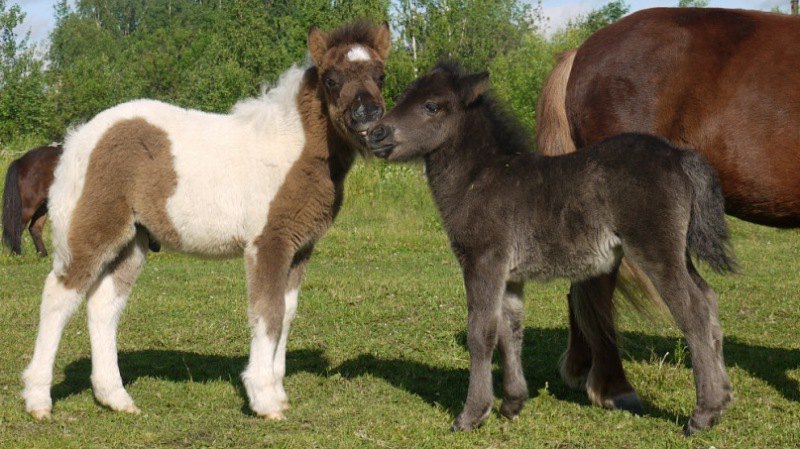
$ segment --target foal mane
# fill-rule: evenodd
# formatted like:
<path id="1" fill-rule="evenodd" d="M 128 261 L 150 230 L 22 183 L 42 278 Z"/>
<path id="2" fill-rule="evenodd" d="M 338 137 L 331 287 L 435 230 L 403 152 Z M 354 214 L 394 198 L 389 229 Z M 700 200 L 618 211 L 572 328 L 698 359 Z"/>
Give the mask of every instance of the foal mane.
<path id="1" fill-rule="evenodd" d="M 532 145 L 530 137 L 517 117 L 509 111 L 508 107 L 490 92 L 482 93 L 472 104 L 467 107 L 467 114 L 464 120 L 470 120 L 470 112 L 474 111 L 479 113 L 478 116 L 484 118 L 488 124 L 487 128 L 491 134 L 491 140 L 495 144 L 492 149 L 495 154 L 504 155 L 513 155 L 531 152 Z M 438 63 L 431 72 L 441 71 L 448 74 L 455 89 L 464 88 L 463 79 L 469 74 L 458 61 L 446 60 Z M 467 127 L 467 129 L 479 130 L 483 127 Z"/>

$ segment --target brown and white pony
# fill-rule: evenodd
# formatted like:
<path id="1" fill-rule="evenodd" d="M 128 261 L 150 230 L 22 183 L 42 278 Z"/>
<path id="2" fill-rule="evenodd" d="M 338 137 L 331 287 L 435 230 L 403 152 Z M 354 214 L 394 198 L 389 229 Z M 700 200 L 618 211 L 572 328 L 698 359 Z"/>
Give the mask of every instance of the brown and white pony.
<path id="1" fill-rule="evenodd" d="M 3 198 L 3 241 L 14 254 L 21 254 L 22 248 L 22 233 L 27 224 L 37 252 L 41 256 L 47 256 L 47 251 L 43 241 L 42 234 L 46 220 L 48 191 L 53 181 L 54 171 L 62 152 L 61 146 L 53 145 L 39 147 L 29 150 L 22 156 L 10 163 L 6 174 Z"/>
<path id="2" fill-rule="evenodd" d="M 541 152 L 553 155 L 574 151 L 623 132 L 640 132 L 661 135 L 680 147 L 693 148 L 708 159 L 718 172 L 725 197 L 727 213 L 754 223 L 780 227 L 800 227 L 800 45 L 800 17 L 743 10 L 654 8 L 637 12 L 595 33 L 578 49 L 565 53 L 549 77 L 542 92 L 538 121 L 538 145 Z M 570 386 L 586 385 L 591 400 L 598 405 L 614 407 L 620 397 L 630 397 L 634 390 L 625 377 L 617 346 L 606 347 L 587 341 L 586 335 L 605 333 L 615 335 L 612 314 L 595 329 L 581 329 L 576 314 L 581 297 L 574 289 L 570 297 L 570 339 L 562 365 L 562 376 Z M 610 307 L 615 280 L 610 277 L 603 282 L 602 301 Z M 624 408 L 640 408 L 638 400 Z M 708 306 L 717 308 L 715 299 Z"/>
<path id="3" fill-rule="evenodd" d="M 388 24 L 375 27 L 360 22 L 326 33 L 312 27 L 307 37 L 312 67 L 288 69 L 275 86 L 257 98 L 241 101 L 226 115 L 184 109 L 152 100 L 138 100 L 107 109 L 68 135 L 49 196 L 54 248 L 54 265 L 44 284 L 38 333 L 33 358 L 23 375 L 26 409 L 36 420 L 50 416 L 52 407 L 50 392 L 54 359 L 64 327 L 85 294 L 88 298 L 88 323 L 92 352 L 92 385 L 97 401 L 113 410 L 137 413 L 138 409 L 123 386 L 117 362 L 116 338 L 117 322 L 147 253 L 147 233 L 173 250 L 204 256 L 228 257 L 244 255 L 252 333 L 250 360 L 242 376 L 251 409 L 259 416 L 280 420 L 289 403 L 283 385 L 287 336 L 296 308 L 301 277 L 314 245 L 330 227 L 342 203 L 344 178 L 359 151 L 364 151 L 363 133 L 383 114 L 384 104 L 381 94 L 384 62 L 391 46 Z"/>

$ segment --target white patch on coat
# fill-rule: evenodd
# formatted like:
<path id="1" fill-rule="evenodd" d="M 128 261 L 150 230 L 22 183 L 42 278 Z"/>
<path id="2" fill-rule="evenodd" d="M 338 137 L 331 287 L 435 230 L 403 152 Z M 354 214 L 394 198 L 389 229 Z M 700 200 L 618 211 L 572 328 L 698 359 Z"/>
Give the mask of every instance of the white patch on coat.
<path id="1" fill-rule="evenodd" d="M 269 336 L 266 331 L 266 325 L 262 317 L 257 317 L 252 324 L 252 336 L 249 361 L 248 365 L 241 376 L 250 402 L 251 409 L 258 415 L 273 418 L 280 418 L 284 405 L 284 400 L 276 392 L 276 379 L 274 369 L 274 360 L 278 344 L 277 340 Z"/>
<path id="2" fill-rule="evenodd" d="M 294 67 L 283 74 L 275 87 L 259 97 L 238 102 L 228 114 L 216 114 L 182 108 L 152 100 L 135 100 L 103 111 L 86 124 L 70 131 L 65 141 L 64 152 L 56 169 L 49 202 L 54 251 L 54 269 L 58 275 L 63 273 L 71 258 L 67 238 L 72 215 L 82 192 L 90 156 L 103 134 L 118 121 L 140 118 L 163 130 L 169 138 L 177 180 L 176 192 L 167 201 L 167 212 L 181 239 L 180 251 L 208 256 L 230 256 L 241 254 L 245 245 L 259 235 L 266 223 L 269 205 L 293 164 L 299 157 L 305 143 L 305 136 L 296 100 L 306 69 Z"/>
<path id="3" fill-rule="evenodd" d="M 58 278 L 55 272 L 51 271 L 45 281 L 40 309 L 39 327 L 33 356 L 31 361 L 23 373 L 24 389 L 22 395 L 25 401 L 27 411 L 38 418 L 48 416 L 52 406 L 50 391 L 54 362 L 60 339 L 65 326 L 79 305 L 82 297 L 76 290 L 66 288 Z"/>
<path id="4" fill-rule="evenodd" d="M 348 60 L 352 62 L 361 61 L 370 61 L 371 59 L 370 55 L 367 49 L 360 45 L 353 45 L 346 55 Z"/>

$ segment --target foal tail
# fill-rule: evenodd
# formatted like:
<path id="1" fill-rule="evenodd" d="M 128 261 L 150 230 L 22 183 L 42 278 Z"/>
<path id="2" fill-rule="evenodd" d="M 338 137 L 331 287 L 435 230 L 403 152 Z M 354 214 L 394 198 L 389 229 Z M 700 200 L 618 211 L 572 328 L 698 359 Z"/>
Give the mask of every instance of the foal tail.
<path id="1" fill-rule="evenodd" d="M 699 259 L 704 260 L 717 272 L 731 272 L 736 270 L 736 264 L 730 247 L 728 230 L 724 218 L 724 199 L 719 180 L 715 171 L 703 157 L 694 151 L 686 151 L 681 162 L 684 171 L 689 178 L 694 194 L 687 238 L 687 250 Z"/>
<path id="2" fill-rule="evenodd" d="M 5 180 L 3 202 L 2 222 L 3 226 L 3 242 L 14 254 L 21 254 L 21 239 L 23 227 L 22 220 L 22 205 L 21 196 L 19 190 L 19 160 L 15 160 L 9 165 Z"/>
<path id="3" fill-rule="evenodd" d="M 577 50 L 573 49 L 561 54 L 555 67 L 546 80 L 541 93 L 537 110 L 537 141 L 538 151 L 546 155 L 558 155 L 576 151 L 576 147 L 571 137 L 569 121 L 566 112 L 566 89 L 572 67 Z"/>

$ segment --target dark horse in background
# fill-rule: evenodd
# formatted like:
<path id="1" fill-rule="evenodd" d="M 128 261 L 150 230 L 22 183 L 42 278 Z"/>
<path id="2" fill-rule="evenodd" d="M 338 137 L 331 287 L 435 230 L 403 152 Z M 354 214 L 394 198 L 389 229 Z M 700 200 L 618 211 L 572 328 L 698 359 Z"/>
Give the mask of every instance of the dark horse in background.
<path id="1" fill-rule="evenodd" d="M 48 190 L 53 181 L 54 171 L 62 152 L 61 146 L 54 145 L 40 147 L 30 150 L 10 164 L 6 174 L 3 199 L 3 242 L 15 254 L 21 254 L 22 232 L 27 224 L 37 252 L 41 256 L 46 256 L 47 252 L 42 237 L 42 233 L 46 219 Z"/>
<path id="2" fill-rule="evenodd" d="M 34 148 L 9 164 L 5 180 L 3 199 L 3 242 L 14 254 L 21 255 L 23 230 L 27 224 L 37 252 L 42 258 L 48 255 L 43 239 L 43 229 L 46 221 L 48 210 L 48 192 L 54 178 L 54 172 L 63 150 L 59 144 Z M 160 244 L 149 236 L 149 247 L 152 252 L 160 252 Z"/>
<path id="3" fill-rule="evenodd" d="M 800 33 L 800 17 L 741 10 L 656 8 L 637 12 L 595 33 L 579 48 L 564 54 L 546 82 L 540 101 L 538 124 L 538 144 L 540 151 L 553 156 L 589 146 L 622 132 L 640 132 L 661 135 L 680 147 L 693 148 L 709 160 L 720 176 L 728 214 L 754 223 L 783 228 L 800 227 Z M 589 373 L 604 375 L 592 380 L 617 396 L 633 392 L 622 368 L 618 347 L 594 347 L 585 337 L 586 331 L 576 325 L 576 307 L 581 293 L 572 288 L 570 299 L 570 334 L 568 348 L 562 363 L 562 376 L 567 383 L 578 388 Z M 614 332 L 612 313 L 588 333 Z M 605 282 L 612 287 L 601 292 L 609 305 L 615 279 L 609 275 Z M 614 407 L 614 400 L 597 404 Z"/>

